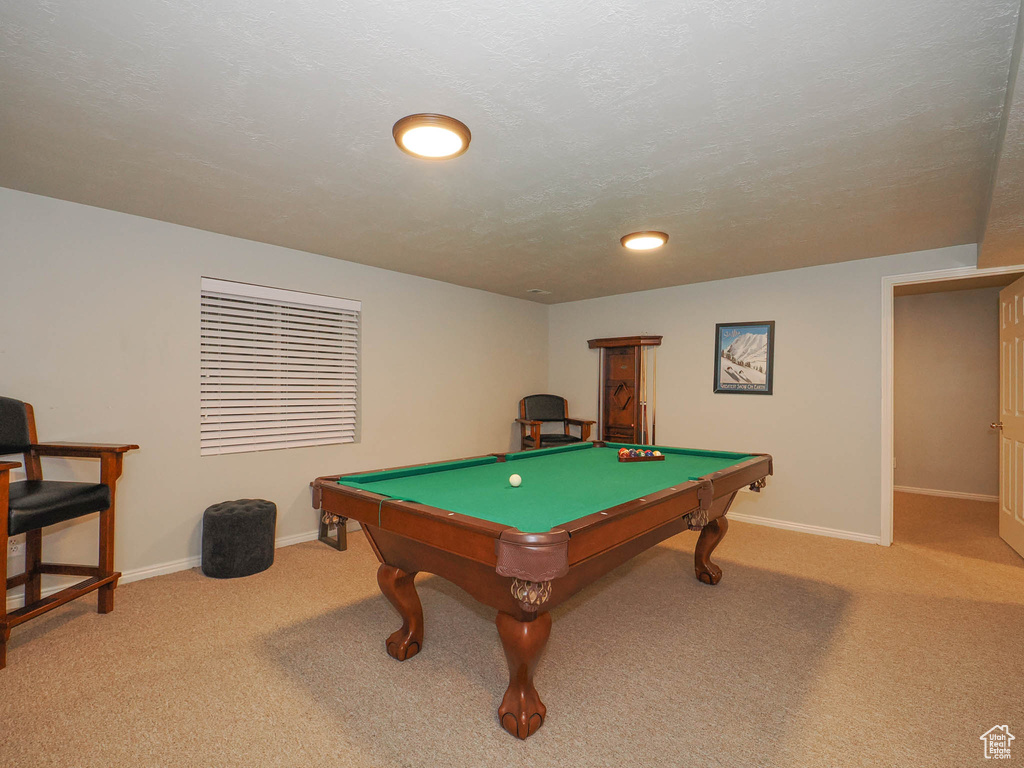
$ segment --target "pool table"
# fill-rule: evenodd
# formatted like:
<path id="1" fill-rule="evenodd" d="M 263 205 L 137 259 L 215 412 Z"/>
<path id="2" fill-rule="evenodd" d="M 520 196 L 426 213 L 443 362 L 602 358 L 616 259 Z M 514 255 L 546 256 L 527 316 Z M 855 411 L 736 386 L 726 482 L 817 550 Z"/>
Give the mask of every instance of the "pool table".
<path id="1" fill-rule="evenodd" d="M 498 712 L 502 727 L 524 740 L 543 724 L 547 712 L 533 684 L 534 671 L 551 630 L 550 610 L 613 568 L 667 538 L 687 529 L 701 531 L 695 547 L 695 574 L 704 584 L 717 584 L 723 572 L 709 558 L 728 530 L 725 515 L 739 489 L 759 490 L 772 472 L 772 456 L 657 446 L 664 460 L 620 463 L 617 443 L 590 442 L 554 448 L 492 455 L 371 472 L 317 478 L 313 483 L 313 506 L 331 515 L 358 520 L 381 564 L 376 575 L 380 589 L 402 617 L 403 625 L 386 639 L 387 653 L 402 662 L 420 651 L 424 636 L 422 607 L 414 585 L 414 575 L 421 570 L 446 578 L 497 611 L 496 625 L 509 667 L 509 684 Z M 512 473 L 522 476 L 519 488 L 509 484 Z"/>

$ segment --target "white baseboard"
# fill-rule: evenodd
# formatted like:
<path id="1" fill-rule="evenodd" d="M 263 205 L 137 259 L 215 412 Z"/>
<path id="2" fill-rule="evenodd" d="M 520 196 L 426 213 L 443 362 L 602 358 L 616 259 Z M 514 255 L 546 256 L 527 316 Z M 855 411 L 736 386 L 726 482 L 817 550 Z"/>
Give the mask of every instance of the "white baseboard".
<path id="1" fill-rule="evenodd" d="M 881 544 L 880 536 L 851 532 L 843 530 L 786 521 L 752 515 L 728 513 L 727 518 L 732 520 L 805 533 L 872 544 Z"/>
<path id="2" fill-rule="evenodd" d="M 304 532 L 299 534 L 295 534 L 287 537 L 282 537 L 275 540 L 275 548 L 281 548 L 295 544 L 318 539 L 318 530 L 312 531 Z"/>
<path id="3" fill-rule="evenodd" d="M 999 502 L 998 495 L 993 495 L 931 489 L 920 488 L 904 486 L 895 486 L 893 491 L 916 494 L 988 502 Z"/>
<path id="4" fill-rule="evenodd" d="M 200 567 L 201 563 L 201 556 L 197 555 L 178 560 L 131 570 L 123 572 L 118 584 L 123 584 L 189 569 Z M 275 539 L 275 549 L 317 539 L 319 534 L 318 529 Z M 6 610 L 10 611 L 24 606 L 24 592 L 18 587 L 18 594 L 6 596 Z M 41 593 L 42 597 L 46 597 L 60 590 L 61 586 L 44 588 Z M 358 524 L 348 520 L 347 531 L 358 530 Z"/>
<path id="5" fill-rule="evenodd" d="M 123 584 L 198 567 L 201 565 L 201 556 L 197 555 L 179 560 L 123 572 L 117 584 Z M 46 596 L 46 589 L 43 594 Z"/>

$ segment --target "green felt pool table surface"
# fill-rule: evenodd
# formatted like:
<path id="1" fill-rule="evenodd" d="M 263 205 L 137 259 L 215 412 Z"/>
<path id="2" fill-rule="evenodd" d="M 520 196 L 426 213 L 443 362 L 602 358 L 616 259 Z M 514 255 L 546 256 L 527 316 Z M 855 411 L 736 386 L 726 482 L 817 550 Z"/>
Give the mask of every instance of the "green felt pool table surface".
<path id="1" fill-rule="evenodd" d="M 347 476 L 336 481 L 341 485 L 357 488 L 397 499 L 411 501 L 512 527 L 524 532 L 544 532 L 565 523 L 669 487 L 706 476 L 755 457 L 748 454 L 649 446 L 663 452 L 665 461 L 619 463 L 617 450 L 624 445 L 608 443 L 600 447 L 588 443 L 508 454 L 504 463 L 492 456 Z M 511 487 L 508 478 L 514 473 L 522 477 L 521 487 Z"/>

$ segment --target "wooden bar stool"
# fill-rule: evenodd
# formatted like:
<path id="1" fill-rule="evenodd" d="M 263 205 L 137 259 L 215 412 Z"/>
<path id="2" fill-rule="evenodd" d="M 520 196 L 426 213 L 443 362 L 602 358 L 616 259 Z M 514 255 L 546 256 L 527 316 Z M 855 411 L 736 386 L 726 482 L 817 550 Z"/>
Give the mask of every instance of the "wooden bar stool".
<path id="1" fill-rule="evenodd" d="M 0 514 L 1 567 L 6 577 L 8 555 L 7 538 L 19 534 L 26 534 L 25 572 L 6 579 L 6 591 L 24 585 L 25 606 L 7 613 L 6 600 L 0 623 L 0 670 L 6 666 L 6 646 L 12 628 L 90 592 L 98 591 L 98 613 L 113 611 L 113 596 L 120 573 L 114 570 L 115 485 L 122 471 L 123 454 L 139 446 L 74 443 L 38 443 L 32 405 L 10 398 L 0 397 L 0 455 L 22 453 L 26 474 L 26 481 L 10 483 L 10 470 L 20 465 L 16 462 L 0 462 L 0 504 L 7 514 Z M 97 566 L 49 563 L 42 561 L 42 528 L 87 515 L 99 512 L 99 557 Z M 43 480 L 40 457 L 94 457 L 100 460 L 100 480 L 98 484 Z M 43 574 L 84 576 L 88 578 L 45 598 L 41 597 L 41 578 Z"/>

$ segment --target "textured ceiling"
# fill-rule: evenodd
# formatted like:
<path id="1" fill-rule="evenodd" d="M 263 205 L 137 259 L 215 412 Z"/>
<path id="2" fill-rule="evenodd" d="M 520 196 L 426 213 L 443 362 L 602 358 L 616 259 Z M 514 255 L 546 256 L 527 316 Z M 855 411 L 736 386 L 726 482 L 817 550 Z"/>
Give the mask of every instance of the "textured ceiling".
<path id="1" fill-rule="evenodd" d="M 647 0 L 641 4 L 594 0 L 356 0 L 34 0 L 0 0 L 0 185 L 526 298 L 530 287 L 551 291 L 537 301 L 556 302 L 976 241 L 992 181 L 1020 0 Z M 419 162 L 396 149 L 389 130 L 397 118 L 420 110 L 448 113 L 468 123 L 474 138 L 468 154 L 447 163 Z M 620 235 L 639 229 L 667 230 L 671 242 L 654 254 L 629 254 L 618 245 Z"/>
<path id="2" fill-rule="evenodd" d="M 991 195 L 991 202 L 980 239 L 978 267 L 1006 266 L 1024 263 L 1024 71 L 1024 60 L 1021 56 L 1021 49 L 1024 42 L 1024 18 L 1019 16 L 1015 47 L 1011 64 L 1011 72 L 1003 115 L 1004 126 Z"/>

